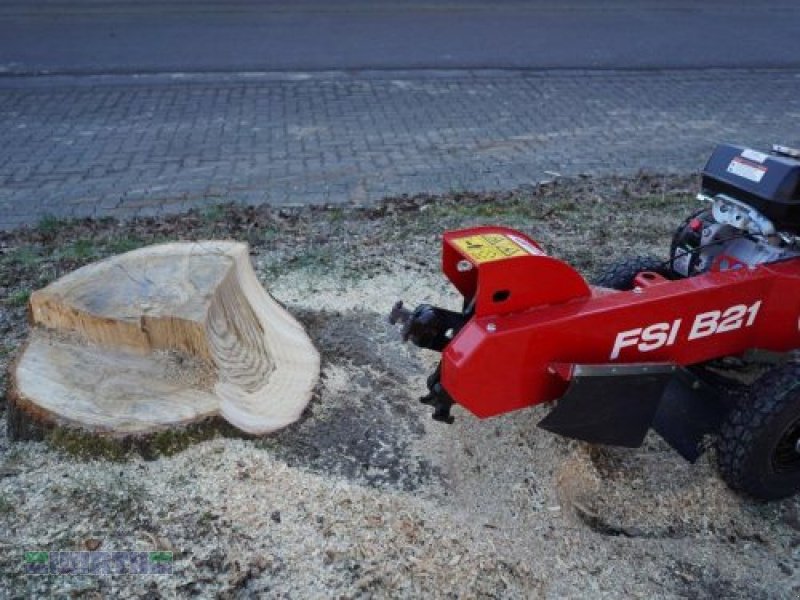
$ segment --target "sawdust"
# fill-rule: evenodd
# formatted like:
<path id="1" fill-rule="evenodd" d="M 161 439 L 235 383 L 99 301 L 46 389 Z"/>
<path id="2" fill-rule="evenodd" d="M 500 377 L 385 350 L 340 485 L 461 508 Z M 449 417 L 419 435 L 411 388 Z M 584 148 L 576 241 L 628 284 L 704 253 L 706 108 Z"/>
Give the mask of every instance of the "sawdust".
<path id="1" fill-rule="evenodd" d="M 206 391 L 212 391 L 218 379 L 217 368 L 208 361 L 181 352 L 168 350 L 160 350 L 153 353 L 157 361 L 162 363 L 164 367 L 163 374 L 166 380 L 184 387 L 189 387 Z"/>
<path id="2" fill-rule="evenodd" d="M 540 407 L 481 422 L 457 407 L 452 427 L 429 420 L 428 409 L 415 401 L 437 356 L 401 344 L 384 318 L 395 299 L 457 306 L 458 299 L 438 271 L 441 230 L 480 222 L 513 224 L 542 240 L 549 250 L 590 274 L 605 262 L 631 253 L 664 252 L 674 225 L 692 207 L 690 179 L 645 179 L 566 182 L 547 189 L 494 196 L 402 199 L 373 211 L 299 213 L 284 217 L 226 209 L 227 230 L 215 223 L 218 232 L 247 237 L 255 249 L 254 261 L 266 287 L 304 323 L 323 356 L 323 377 L 304 419 L 274 436 L 249 440 L 218 438 L 154 461 L 77 461 L 42 444 L 12 443 L 0 433 L 0 474 L 0 511 L 0 596 L 37 597 L 63 594 L 138 597 L 479 597 L 539 598 L 592 597 L 793 598 L 800 592 L 800 499 L 767 504 L 756 503 L 731 493 L 716 475 L 713 452 L 688 465 L 654 435 L 636 450 L 600 448 L 558 438 L 535 427 L 548 408 Z M 101 549 L 168 549 L 176 552 L 172 577 L 26 577 L 20 573 L 25 549 L 85 549 L 87 540 Z M 9 324 L 7 345 L 21 337 L 22 311 L 6 307 L 1 315 Z M 279 225 L 280 237 L 259 245 L 250 223 Z"/>

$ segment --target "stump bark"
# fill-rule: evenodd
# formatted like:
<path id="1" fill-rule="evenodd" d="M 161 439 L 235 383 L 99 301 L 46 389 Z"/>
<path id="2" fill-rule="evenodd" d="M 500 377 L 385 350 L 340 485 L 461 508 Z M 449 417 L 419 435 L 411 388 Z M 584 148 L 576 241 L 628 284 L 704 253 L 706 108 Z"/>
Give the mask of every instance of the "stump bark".
<path id="1" fill-rule="evenodd" d="M 241 243 L 214 241 L 172 243 L 140 249 L 83 267 L 31 295 L 29 307 L 33 333 L 12 369 L 9 399 L 9 435 L 14 439 L 28 439 L 62 427 L 119 439 L 144 436 L 166 430 L 185 427 L 220 417 L 247 434 L 264 434 L 298 420 L 311 395 L 319 374 L 319 355 L 300 324 L 260 286 L 250 263 L 248 247 Z"/>

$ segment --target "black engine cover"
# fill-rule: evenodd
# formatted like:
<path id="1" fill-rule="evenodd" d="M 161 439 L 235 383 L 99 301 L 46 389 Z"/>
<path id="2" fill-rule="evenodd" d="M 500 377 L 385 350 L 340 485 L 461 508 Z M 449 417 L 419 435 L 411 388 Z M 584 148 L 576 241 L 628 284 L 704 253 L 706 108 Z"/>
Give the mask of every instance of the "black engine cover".
<path id="1" fill-rule="evenodd" d="M 779 231 L 787 231 L 800 234 L 800 160 L 776 154 L 767 154 L 736 145 L 723 144 L 717 146 L 702 173 L 702 188 L 704 193 L 710 196 L 722 193 L 754 207 L 771 220 Z"/>

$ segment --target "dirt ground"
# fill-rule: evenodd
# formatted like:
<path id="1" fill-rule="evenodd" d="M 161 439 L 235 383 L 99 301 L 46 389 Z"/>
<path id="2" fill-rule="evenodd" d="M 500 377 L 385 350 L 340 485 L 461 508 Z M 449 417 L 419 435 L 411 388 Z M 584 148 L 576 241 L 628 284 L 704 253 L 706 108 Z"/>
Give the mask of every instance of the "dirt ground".
<path id="1" fill-rule="evenodd" d="M 451 427 L 432 421 L 417 400 L 437 356 L 403 344 L 385 318 L 395 299 L 457 307 L 459 299 L 439 271 L 441 231 L 474 224 L 509 224 L 528 233 L 590 277 L 603 264 L 631 254 L 665 254 L 674 226 L 695 207 L 695 178 L 642 176 L 638 178 L 564 181 L 503 194 L 399 198 L 375 208 L 268 209 L 224 206 L 182 217 L 128 223 L 44 220 L 35 228 L 0 234 L 0 324 L 3 373 L 26 336 L 25 305 L 29 291 L 86 262 L 148 243 L 173 239 L 233 238 L 249 241 L 260 280 L 307 328 L 323 357 L 321 384 L 303 420 L 277 434 L 256 439 L 216 436 L 164 457 L 90 458 L 50 443 L 14 442 L 0 435 L 0 597 L 229 597 L 477 597 L 540 598 L 586 597 L 795 598 L 800 594 L 800 498 L 765 504 L 736 496 L 717 477 L 713 449 L 694 466 L 683 461 L 654 434 L 637 450 L 600 448 L 559 438 L 535 427 L 547 408 L 528 409 L 482 422 L 456 407 Z M 172 550 L 175 558 L 173 575 L 101 577 L 24 576 L 25 550 Z"/>

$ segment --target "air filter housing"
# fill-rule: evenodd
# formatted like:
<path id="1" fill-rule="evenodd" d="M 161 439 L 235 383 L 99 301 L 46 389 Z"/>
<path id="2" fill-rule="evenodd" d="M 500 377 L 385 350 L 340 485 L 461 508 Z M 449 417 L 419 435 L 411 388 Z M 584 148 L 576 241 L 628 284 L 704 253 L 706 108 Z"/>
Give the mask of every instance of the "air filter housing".
<path id="1" fill-rule="evenodd" d="M 702 172 L 702 188 L 704 195 L 713 196 L 723 194 L 745 203 L 755 208 L 772 221 L 778 231 L 800 234 L 800 159 L 790 155 L 791 149 L 783 148 L 770 154 L 736 145 L 722 144 L 717 146 Z"/>

